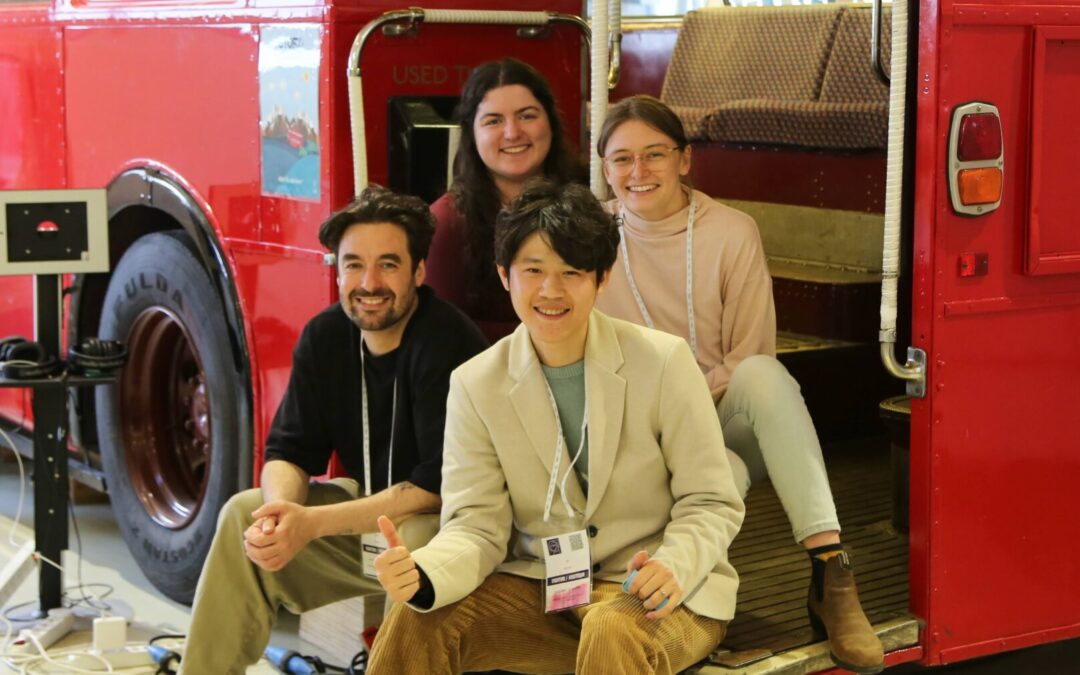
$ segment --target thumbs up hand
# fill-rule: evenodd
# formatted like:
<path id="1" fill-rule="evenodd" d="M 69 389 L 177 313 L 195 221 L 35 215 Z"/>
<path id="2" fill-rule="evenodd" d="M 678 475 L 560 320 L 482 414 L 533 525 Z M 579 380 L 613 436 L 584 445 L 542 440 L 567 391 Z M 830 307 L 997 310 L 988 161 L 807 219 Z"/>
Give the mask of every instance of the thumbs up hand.
<path id="1" fill-rule="evenodd" d="M 379 582 L 392 600 L 396 602 L 408 602 L 419 589 L 420 576 L 411 554 L 398 534 L 392 521 L 384 515 L 378 518 L 378 526 L 388 545 L 388 549 L 374 559 L 374 565 Z"/>

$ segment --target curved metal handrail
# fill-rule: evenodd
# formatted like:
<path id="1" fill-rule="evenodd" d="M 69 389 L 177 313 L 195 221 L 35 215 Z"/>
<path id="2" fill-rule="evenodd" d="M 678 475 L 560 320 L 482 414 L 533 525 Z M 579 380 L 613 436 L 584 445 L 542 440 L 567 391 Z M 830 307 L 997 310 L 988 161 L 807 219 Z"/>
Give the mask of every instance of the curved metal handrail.
<path id="1" fill-rule="evenodd" d="M 429 12 L 417 7 L 413 7 L 406 10 L 395 10 L 386 12 L 364 26 L 354 39 L 348 59 L 348 76 L 360 76 L 360 58 L 364 47 L 375 30 L 394 23 L 406 22 L 409 24 L 397 30 L 395 34 L 404 34 L 415 30 L 417 25 L 426 21 L 432 23 L 444 23 L 440 21 L 431 21 L 428 17 Z M 510 25 L 541 26 L 560 24 L 569 24 L 578 27 L 587 43 L 591 43 L 591 30 L 587 22 L 574 15 L 552 12 L 503 12 L 502 14 L 519 15 L 520 22 L 506 22 Z M 493 12 L 475 11 L 478 19 Z M 455 14 L 466 15 L 474 10 L 456 10 Z M 503 23 L 478 20 L 474 23 Z"/>
<path id="2" fill-rule="evenodd" d="M 871 7 L 871 25 L 870 56 L 871 66 L 874 71 L 882 82 L 888 86 L 890 83 L 890 74 L 885 72 L 881 57 L 882 13 L 883 15 L 883 0 L 873 0 Z"/>

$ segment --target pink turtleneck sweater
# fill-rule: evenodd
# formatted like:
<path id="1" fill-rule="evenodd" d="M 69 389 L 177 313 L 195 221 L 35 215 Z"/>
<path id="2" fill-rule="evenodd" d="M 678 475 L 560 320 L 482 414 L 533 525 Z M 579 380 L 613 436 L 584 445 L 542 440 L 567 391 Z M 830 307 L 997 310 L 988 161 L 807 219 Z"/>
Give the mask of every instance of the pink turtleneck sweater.
<path id="1" fill-rule="evenodd" d="M 693 301 L 697 339 L 697 362 L 706 376 L 715 403 L 720 400 L 739 361 L 756 354 L 775 355 L 776 320 L 770 278 L 757 226 L 751 216 L 718 203 L 696 189 L 691 195 L 698 203 L 694 226 L 693 253 Z M 657 329 L 689 339 L 689 325 L 686 295 L 686 236 L 689 206 L 661 221 L 645 221 L 626 210 L 624 230 L 633 278 Z M 644 325 L 645 321 L 629 285 L 620 249 L 608 286 L 598 298 L 597 308 L 611 316 Z M 619 214 L 617 199 L 604 205 L 610 212 Z"/>

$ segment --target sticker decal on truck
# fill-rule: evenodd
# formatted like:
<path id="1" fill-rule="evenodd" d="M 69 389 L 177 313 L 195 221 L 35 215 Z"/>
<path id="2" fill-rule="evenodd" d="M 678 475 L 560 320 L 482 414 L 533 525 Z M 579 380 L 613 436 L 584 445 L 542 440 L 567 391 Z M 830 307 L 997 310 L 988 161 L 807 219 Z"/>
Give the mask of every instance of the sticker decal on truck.
<path id="1" fill-rule="evenodd" d="M 262 190 L 264 194 L 316 200 L 320 199 L 320 154 L 318 105 L 319 101 L 319 62 L 321 46 L 321 31 L 318 26 L 288 25 L 281 27 L 264 27 L 261 34 L 259 54 L 260 130 L 262 170 Z"/>

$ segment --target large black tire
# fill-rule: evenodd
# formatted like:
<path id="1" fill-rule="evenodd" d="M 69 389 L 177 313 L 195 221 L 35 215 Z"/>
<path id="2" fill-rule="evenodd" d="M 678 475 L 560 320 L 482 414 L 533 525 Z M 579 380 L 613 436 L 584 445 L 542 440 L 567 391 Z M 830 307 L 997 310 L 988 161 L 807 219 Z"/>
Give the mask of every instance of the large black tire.
<path id="1" fill-rule="evenodd" d="M 146 576 L 162 593 L 179 602 L 191 604 L 203 562 L 213 537 L 220 508 L 238 488 L 238 458 L 244 425 L 250 425 L 245 383 L 233 360 L 223 306 L 187 234 L 173 231 L 141 236 L 121 258 L 108 286 L 99 329 L 100 338 L 123 340 L 131 354 L 117 385 L 97 388 L 97 422 L 100 448 L 113 510 L 127 545 Z"/>

